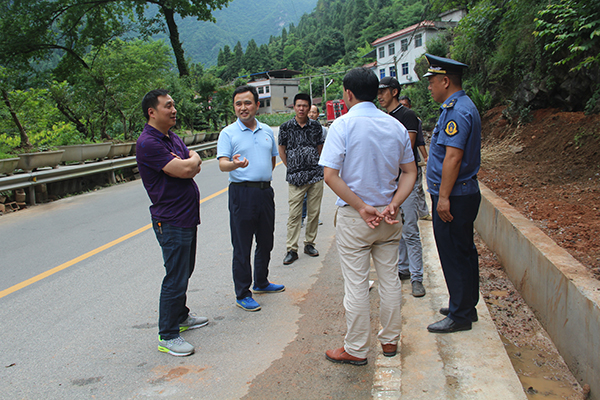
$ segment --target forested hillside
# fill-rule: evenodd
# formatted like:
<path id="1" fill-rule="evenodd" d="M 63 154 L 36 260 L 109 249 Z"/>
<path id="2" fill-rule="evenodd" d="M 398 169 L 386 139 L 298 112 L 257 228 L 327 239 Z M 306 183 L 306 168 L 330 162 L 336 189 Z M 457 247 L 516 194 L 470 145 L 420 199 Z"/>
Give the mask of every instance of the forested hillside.
<path id="1" fill-rule="evenodd" d="M 454 58 L 471 66 L 464 83 L 482 112 L 499 103 L 507 104 L 511 113 L 517 118 L 526 121 L 531 110 L 550 106 L 568 110 L 584 110 L 595 113 L 600 112 L 600 2 L 592 0 L 521 0 L 503 1 L 481 0 L 430 1 L 420 0 L 319 0 L 316 9 L 310 14 L 303 16 L 297 27 L 291 26 L 278 37 L 271 38 L 269 45 L 260 48 L 258 58 L 252 45 L 252 56 L 224 48 L 220 54 L 216 75 L 226 80 L 256 70 L 285 67 L 303 71 L 307 75 L 320 71 L 335 72 L 376 60 L 362 57 L 372 50 L 370 42 L 423 20 L 436 20 L 441 12 L 464 6 L 469 14 L 447 35 L 425 45 L 429 53 Z M 417 108 L 420 115 L 435 119 L 435 108 L 423 81 L 405 90 L 417 99 Z M 321 93 L 323 84 L 316 80 L 312 90 Z M 340 87 L 335 87 L 327 92 L 340 97 Z"/>
<path id="2" fill-rule="evenodd" d="M 324 100 L 342 97 L 341 78 L 348 69 L 374 61 L 370 42 L 423 20 L 437 20 L 439 13 L 461 7 L 468 11 L 455 30 L 424 44 L 430 53 L 450 57 L 471 65 L 464 81 L 464 87 L 482 112 L 498 104 L 507 105 L 507 118 L 527 122 L 533 109 L 549 107 L 594 113 L 600 112 L 600 1 L 589 0 L 317 0 L 315 9 L 259 45 L 268 30 L 264 25 L 274 26 L 299 12 L 298 1 L 275 1 L 265 8 L 266 0 L 107 0 L 99 2 L 83 2 L 76 0 L 33 0 L 0 3 L 0 148 L 0 156 L 26 148 L 108 140 L 134 140 L 144 124 L 138 104 L 144 93 L 156 87 L 168 87 L 178 104 L 178 129 L 218 129 L 233 119 L 230 97 L 233 86 L 243 83 L 248 73 L 278 68 L 302 71 L 301 89 L 318 97 L 325 94 L 324 84 L 331 82 Z M 410 95 L 426 126 L 435 120 L 437 105 L 430 99 L 425 80 L 403 88 L 403 93 Z M 191 53 L 231 39 L 231 31 L 252 35 L 218 49 L 217 66 L 192 62 Z M 213 22 L 216 16 L 223 19 L 223 26 L 212 36 L 187 32 L 187 23 L 193 19 Z M 220 9 L 228 7 L 237 12 L 226 18 Z M 420 77 L 427 64 L 422 59 L 416 68 Z M 152 40 L 160 31 L 166 36 L 164 41 Z M 154 15 L 150 12 L 151 5 L 159 12 Z"/>
<path id="3" fill-rule="evenodd" d="M 240 75 L 241 69 L 251 72 L 268 69 L 283 68 L 302 70 L 332 65 L 339 63 L 350 65 L 361 60 L 363 56 L 371 50 L 370 43 L 377 38 L 418 22 L 432 13 L 427 10 L 427 0 L 397 0 L 393 2 L 389 0 L 319 0 L 316 9 L 311 13 L 303 16 L 296 27 L 293 23 L 278 36 L 270 38 L 268 45 L 256 49 L 251 39 L 243 58 L 239 51 L 240 46 L 233 51 L 225 46 L 219 54 L 218 65 L 218 74 L 226 79 Z"/>
<path id="4" fill-rule="evenodd" d="M 243 43 L 244 49 L 248 41 L 252 39 L 259 44 L 268 43 L 270 36 L 280 35 L 282 28 L 298 22 L 305 13 L 310 13 L 316 6 L 318 0 L 233 0 L 228 7 L 214 12 L 215 22 L 199 21 L 191 16 L 184 19 L 176 18 L 186 55 L 192 62 L 200 63 L 207 67 L 216 65 L 219 50 L 228 44 L 232 49 L 239 40 Z M 157 7 L 151 7 L 147 13 L 153 16 L 158 12 Z M 154 36 L 155 39 L 168 39 L 164 33 Z"/>

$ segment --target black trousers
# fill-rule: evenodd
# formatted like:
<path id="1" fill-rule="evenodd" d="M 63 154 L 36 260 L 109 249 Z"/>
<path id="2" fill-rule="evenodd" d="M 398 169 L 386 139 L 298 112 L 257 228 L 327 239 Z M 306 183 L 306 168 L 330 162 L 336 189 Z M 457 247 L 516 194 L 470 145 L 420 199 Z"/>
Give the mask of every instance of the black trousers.
<path id="1" fill-rule="evenodd" d="M 453 221 L 448 223 L 442 221 L 436 209 L 440 197 L 432 195 L 433 219 L 433 229 L 437 248 L 450 297 L 449 306 L 449 317 L 457 323 L 462 324 L 470 323 L 479 298 L 479 275 L 478 254 L 474 242 L 474 222 L 478 212 L 482 194 L 478 193 L 462 196 L 450 196 L 450 211 L 453 217 Z"/>
<path id="2" fill-rule="evenodd" d="M 250 289 L 254 275 L 254 287 L 263 288 L 269 284 L 268 277 L 268 268 L 270 260 L 270 254 L 273 248 L 274 236 L 275 207 L 273 190 L 270 186 L 263 189 L 256 187 L 249 187 L 230 184 L 229 189 L 229 203 L 231 239 L 233 247 L 233 253 L 232 270 L 236 296 L 238 300 L 252 296 Z M 250 260 L 253 239 L 257 240 L 254 256 L 254 274 L 252 274 L 252 268 Z"/>

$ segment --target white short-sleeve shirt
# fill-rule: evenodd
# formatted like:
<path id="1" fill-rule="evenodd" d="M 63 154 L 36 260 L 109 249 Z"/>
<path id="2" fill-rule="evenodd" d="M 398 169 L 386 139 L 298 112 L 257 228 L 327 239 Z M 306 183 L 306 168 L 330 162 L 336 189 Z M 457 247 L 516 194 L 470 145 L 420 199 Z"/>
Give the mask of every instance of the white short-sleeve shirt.
<path id="1" fill-rule="evenodd" d="M 384 206 L 390 203 L 397 189 L 398 184 L 397 180 L 401 164 L 405 164 L 415 161 L 408 132 L 404 126 L 396 119 L 379 110 L 372 102 L 365 101 L 354 105 L 345 115 L 336 119 L 330 127 L 319 162 L 320 165 L 341 171 L 340 176 L 350 189 L 367 204 L 373 206 Z M 338 198 L 336 205 L 341 206 L 347 205 L 342 199 Z"/>

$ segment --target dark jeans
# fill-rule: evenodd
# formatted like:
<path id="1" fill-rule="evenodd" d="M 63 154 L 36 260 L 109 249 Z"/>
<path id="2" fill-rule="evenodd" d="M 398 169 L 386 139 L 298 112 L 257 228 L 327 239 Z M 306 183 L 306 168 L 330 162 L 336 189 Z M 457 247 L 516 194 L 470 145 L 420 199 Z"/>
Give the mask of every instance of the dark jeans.
<path id="1" fill-rule="evenodd" d="M 479 299 L 479 277 L 478 254 L 474 242 L 474 222 L 478 212 L 482 195 L 478 192 L 474 194 L 463 196 L 450 196 L 450 211 L 453 217 L 452 221 L 448 223 L 442 221 L 436 209 L 438 204 L 439 196 L 432 196 L 433 220 L 433 227 L 436 244 L 450 297 L 449 306 L 450 312 L 448 316 L 458 324 L 469 324 Z"/>
<path id="2" fill-rule="evenodd" d="M 233 247 L 233 253 L 232 270 L 236 296 L 238 300 L 252 296 L 250 288 L 254 274 L 254 287 L 263 288 L 269 284 L 268 277 L 268 268 L 274 240 L 274 224 L 275 216 L 274 193 L 271 187 L 263 189 L 236 185 L 229 185 L 229 204 L 231 239 Z M 250 259 L 253 237 L 256 241 L 256 247 L 254 257 L 254 273 L 253 275 Z"/>
<path id="3" fill-rule="evenodd" d="M 188 282 L 194 270 L 196 254 L 197 232 L 197 227 L 189 228 L 182 228 L 163 223 L 152 220 L 153 229 L 163 252 L 164 265 L 166 273 L 162 283 L 159 307 L 159 334 L 163 340 L 169 340 L 179 336 L 179 326 L 187 317 L 190 310 L 186 305 Z"/>

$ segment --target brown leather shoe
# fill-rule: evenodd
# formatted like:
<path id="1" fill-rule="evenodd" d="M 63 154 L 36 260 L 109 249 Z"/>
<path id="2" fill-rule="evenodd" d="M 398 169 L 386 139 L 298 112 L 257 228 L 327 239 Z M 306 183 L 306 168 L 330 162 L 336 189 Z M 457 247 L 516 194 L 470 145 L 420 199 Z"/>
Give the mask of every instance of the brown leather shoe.
<path id="1" fill-rule="evenodd" d="M 343 347 L 340 348 L 326 351 L 326 358 L 330 361 L 337 363 L 343 363 L 355 365 L 367 365 L 367 358 L 358 358 L 348 354 Z"/>
<path id="2" fill-rule="evenodd" d="M 392 357 L 396 355 L 397 353 L 397 344 L 387 343 L 389 344 L 382 344 L 383 355 L 387 357 Z"/>

